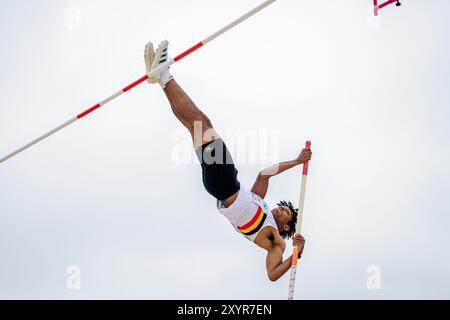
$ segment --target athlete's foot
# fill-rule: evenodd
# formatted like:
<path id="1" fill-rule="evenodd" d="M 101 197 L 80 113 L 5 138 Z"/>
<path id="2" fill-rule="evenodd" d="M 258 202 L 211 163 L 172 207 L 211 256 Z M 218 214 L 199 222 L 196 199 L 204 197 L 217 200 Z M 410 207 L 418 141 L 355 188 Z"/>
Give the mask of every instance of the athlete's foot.
<path id="1" fill-rule="evenodd" d="M 144 55 L 146 66 L 147 73 L 151 72 L 151 71 L 165 63 L 169 60 L 168 49 L 169 42 L 166 40 L 159 45 L 155 53 L 153 44 L 150 42 L 146 45 L 145 50 L 145 55 Z M 167 68 L 160 73 L 155 75 L 148 79 L 149 83 L 159 83 L 163 89 L 169 81 L 173 79 L 173 77 L 170 72 Z"/>

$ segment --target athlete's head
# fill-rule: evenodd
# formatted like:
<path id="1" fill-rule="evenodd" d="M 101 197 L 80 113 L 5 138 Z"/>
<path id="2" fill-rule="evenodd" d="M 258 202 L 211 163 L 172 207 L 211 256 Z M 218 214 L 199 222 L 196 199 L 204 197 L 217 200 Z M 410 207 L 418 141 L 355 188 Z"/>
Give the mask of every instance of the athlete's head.
<path id="1" fill-rule="evenodd" d="M 297 222 L 298 210 L 294 208 L 291 202 L 282 201 L 276 205 L 279 206 L 271 211 L 277 223 L 280 234 L 283 239 L 289 239 L 294 235 L 295 231 L 295 226 Z"/>

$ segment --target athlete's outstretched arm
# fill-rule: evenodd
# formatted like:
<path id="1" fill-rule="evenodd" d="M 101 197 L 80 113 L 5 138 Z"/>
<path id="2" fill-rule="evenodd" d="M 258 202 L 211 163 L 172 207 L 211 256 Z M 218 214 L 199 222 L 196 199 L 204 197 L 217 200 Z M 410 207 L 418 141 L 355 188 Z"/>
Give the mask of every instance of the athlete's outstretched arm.
<path id="1" fill-rule="evenodd" d="M 290 268 L 292 264 L 292 254 L 288 259 L 283 262 L 283 254 L 282 250 L 279 246 L 275 246 L 270 250 L 268 252 L 266 262 L 267 273 L 270 280 L 274 282 L 283 276 Z"/>
<path id="2" fill-rule="evenodd" d="M 283 262 L 283 251 L 280 246 L 274 245 L 268 251 L 266 262 L 267 273 L 270 280 L 272 281 L 276 281 L 280 278 L 291 268 L 292 264 L 292 254 L 288 259 Z M 295 235 L 293 241 L 293 245 L 299 247 L 299 257 L 302 253 L 304 248 L 305 241 L 301 235 Z"/>
<path id="3" fill-rule="evenodd" d="M 279 174 L 285 171 L 301 164 L 311 159 L 312 153 L 310 149 L 304 148 L 300 154 L 297 158 L 291 161 L 284 162 L 274 165 L 263 170 L 259 173 L 253 186 L 251 191 L 259 196 L 264 199 L 266 195 L 268 190 L 269 182 L 270 178 Z"/>

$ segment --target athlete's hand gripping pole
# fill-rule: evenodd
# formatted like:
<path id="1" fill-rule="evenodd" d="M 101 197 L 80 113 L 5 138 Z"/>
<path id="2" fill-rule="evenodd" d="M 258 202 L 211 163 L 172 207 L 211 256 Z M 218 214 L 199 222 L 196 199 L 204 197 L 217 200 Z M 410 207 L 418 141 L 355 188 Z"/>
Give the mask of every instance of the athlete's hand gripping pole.
<path id="1" fill-rule="evenodd" d="M 309 161 L 306 161 L 303 165 L 303 171 L 301 183 L 301 187 L 299 203 L 298 215 L 296 227 L 296 234 L 301 234 L 302 221 L 304 204 L 305 199 L 306 187 L 308 172 L 309 165 Z M 293 300 L 294 298 L 295 287 L 296 277 L 298 263 L 299 247 L 294 245 L 293 253 L 291 271 L 290 277 L 289 286 L 288 300 Z M 311 148 L 311 142 L 307 140 L 306 144 L 306 148 L 309 149 Z"/>

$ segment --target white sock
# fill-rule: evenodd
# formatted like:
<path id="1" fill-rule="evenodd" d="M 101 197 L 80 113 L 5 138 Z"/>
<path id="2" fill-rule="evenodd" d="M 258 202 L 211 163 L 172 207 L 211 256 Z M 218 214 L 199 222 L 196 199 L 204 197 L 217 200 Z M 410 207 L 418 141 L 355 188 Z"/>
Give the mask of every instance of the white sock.
<path id="1" fill-rule="evenodd" d="M 159 83 L 163 89 L 165 88 L 167 83 L 171 80 L 173 79 L 173 77 L 168 68 L 167 70 L 163 71 L 160 75 L 160 79 Z"/>

